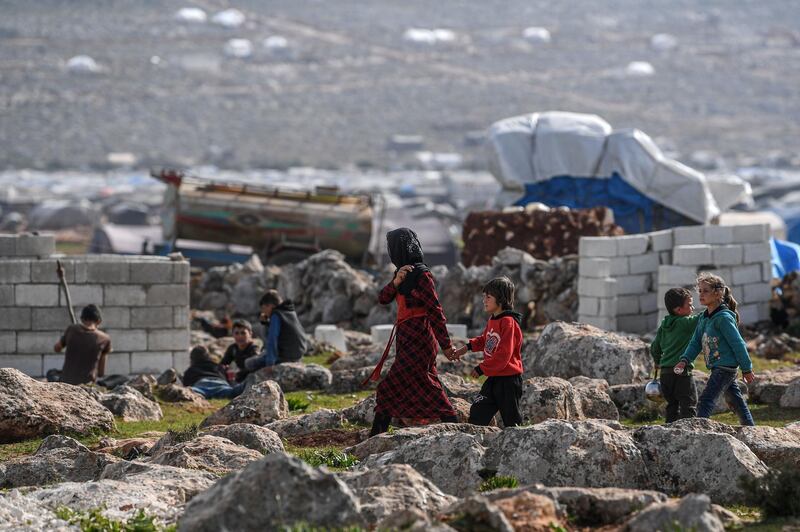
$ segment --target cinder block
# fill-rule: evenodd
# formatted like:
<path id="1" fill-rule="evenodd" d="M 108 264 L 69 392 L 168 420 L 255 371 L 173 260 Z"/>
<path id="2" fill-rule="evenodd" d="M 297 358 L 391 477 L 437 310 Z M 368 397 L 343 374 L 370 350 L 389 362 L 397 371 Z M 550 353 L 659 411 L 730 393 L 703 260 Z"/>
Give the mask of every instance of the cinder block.
<path id="1" fill-rule="evenodd" d="M 752 264 L 732 268 L 731 283 L 737 285 L 743 285 L 761 282 L 763 275 L 762 266 L 759 264 Z"/>
<path id="2" fill-rule="evenodd" d="M 69 288 L 71 301 L 74 309 L 79 313 L 82 307 L 89 304 L 94 304 L 102 307 L 106 303 L 103 296 L 103 288 L 101 285 L 87 284 L 82 285 L 74 285 Z M 63 307 L 67 305 L 65 296 L 63 290 L 59 290 L 60 299 L 60 303 Z"/>
<path id="3" fill-rule="evenodd" d="M 680 245 L 675 247 L 673 251 L 673 262 L 677 265 L 692 266 L 709 265 L 713 263 L 712 250 L 710 245 Z"/>
<path id="4" fill-rule="evenodd" d="M 763 282 L 751 284 L 744 285 L 743 290 L 743 303 L 758 303 L 770 301 L 772 294 L 771 283 Z"/>
<path id="5" fill-rule="evenodd" d="M 59 283 L 59 279 L 57 273 L 57 265 L 56 260 L 39 260 L 31 262 L 31 281 L 35 283 Z M 62 262 L 64 269 L 64 277 L 68 283 L 74 283 L 74 271 L 67 262 Z"/>
<path id="6" fill-rule="evenodd" d="M 657 329 L 660 323 L 661 319 L 658 312 L 654 312 L 646 315 L 647 319 L 647 323 L 648 331 L 653 331 Z"/>
<path id="7" fill-rule="evenodd" d="M 609 259 L 610 266 L 610 276 L 615 277 L 621 275 L 626 275 L 630 273 L 629 258 L 627 257 L 615 257 Z"/>
<path id="8" fill-rule="evenodd" d="M 610 298 L 599 298 L 599 315 L 604 316 L 613 317 L 617 315 L 618 309 L 618 297 L 614 297 Z"/>
<path id="9" fill-rule="evenodd" d="M 139 307 L 130 309 L 130 325 L 132 328 L 163 329 L 171 329 L 174 318 L 174 312 L 172 307 L 167 306 L 165 307 Z"/>
<path id="10" fill-rule="evenodd" d="M 628 275 L 626 276 L 620 276 L 616 278 L 617 284 L 617 295 L 642 294 L 650 291 L 651 279 L 649 275 Z"/>
<path id="11" fill-rule="evenodd" d="M 87 262 L 87 271 L 88 281 L 92 283 L 124 284 L 129 282 L 130 274 L 129 262 L 118 260 L 111 261 L 101 260 Z"/>
<path id="12" fill-rule="evenodd" d="M 748 264 L 753 263 L 760 263 L 772 260 L 772 256 L 770 243 L 768 241 L 764 242 L 743 244 L 744 252 L 744 263 Z"/>
<path id="13" fill-rule="evenodd" d="M 388 324 L 372 325 L 370 331 L 371 332 L 372 342 L 382 345 L 386 345 L 390 337 L 393 325 Z"/>
<path id="14" fill-rule="evenodd" d="M 55 253 L 55 237 L 52 235 L 43 235 L 21 234 L 17 236 L 16 245 L 16 256 L 47 257 Z"/>
<path id="15" fill-rule="evenodd" d="M 654 273 L 658 271 L 659 263 L 658 253 L 654 252 L 629 257 L 630 274 Z"/>
<path id="16" fill-rule="evenodd" d="M 704 226 L 700 225 L 695 226 L 687 226 L 675 227 L 673 230 L 673 247 L 676 246 L 691 245 L 704 244 L 705 242 Z"/>
<path id="17" fill-rule="evenodd" d="M 105 305 L 114 306 L 142 306 L 146 304 L 147 298 L 147 294 L 144 287 L 139 285 L 106 285 L 104 288 L 104 301 Z"/>
<path id="18" fill-rule="evenodd" d="M 758 322 L 760 317 L 759 312 L 759 304 L 746 304 L 744 305 L 740 305 L 737 309 L 739 316 L 741 324 L 753 324 Z"/>
<path id="19" fill-rule="evenodd" d="M 47 353 L 53 353 L 53 348 L 63 333 L 63 330 L 53 330 L 49 331 L 37 331 L 35 332 L 21 331 L 17 333 L 17 352 L 22 353 L 36 353 L 40 354 Z"/>
<path id="20" fill-rule="evenodd" d="M 733 226 L 734 236 L 734 243 L 751 243 L 768 241 L 770 235 L 769 224 L 754 224 L 752 225 L 741 225 Z"/>
<path id="21" fill-rule="evenodd" d="M 173 309 L 173 326 L 176 328 L 188 328 L 190 324 L 190 311 L 189 306 L 174 306 Z"/>
<path id="22" fill-rule="evenodd" d="M 11 257 L 16 255 L 16 247 L 15 243 L 16 241 L 16 236 L 12 235 L 0 235 L 0 257 Z"/>
<path id="23" fill-rule="evenodd" d="M 172 261 L 167 260 L 162 261 L 151 261 L 135 263 L 130 263 L 130 283 L 155 284 L 168 284 L 173 282 L 174 270 Z"/>
<path id="24" fill-rule="evenodd" d="M 0 259 L 0 283 L 6 284 L 27 283 L 31 282 L 31 275 L 30 260 L 18 259 L 6 260 L 8 259 Z"/>
<path id="25" fill-rule="evenodd" d="M 43 354 L 43 363 L 42 374 L 46 375 L 49 370 L 53 369 L 62 370 L 65 356 L 62 352 L 62 354 Z"/>
<path id="26" fill-rule="evenodd" d="M 0 285 L 0 306 L 12 306 L 15 304 L 14 293 L 14 285 L 10 284 L 6 285 Z"/>
<path id="27" fill-rule="evenodd" d="M 732 278 L 732 274 L 733 268 L 718 268 L 714 269 L 703 270 L 704 273 L 710 273 L 719 276 L 729 284 L 730 284 Z"/>
<path id="28" fill-rule="evenodd" d="M 617 308 L 620 313 L 627 315 L 639 313 L 640 309 L 639 303 L 640 299 L 639 295 L 634 294 L 632 295 L 620 295 L 617 299 Z"/>
<path id="29" fill-rule="evenodd" d="M 734 236 L 733 227 L 731 226 L 708 225 L 704 227 L 704 243 L 713 245 L 716 244 L 723 244 L 721 245 L 732 244 L 734 241 Z"/>
<path id="30" fill-rule="evenodd" d="M 578 313 L 579 315 L 583 315 L 596 316 L 600 315 L 599 310 L 599 298 L 587 296 L 579 296 Z"/>
<path id="31" fill-rule="evenodd" d="M 647 234 L 635 234 L 616 237 L 617 243 L 617 256 L 631 256 L 643 254 L 647 252 L 649 245 L 649 238 Z"/>
<path id="32" fill-rule="evenodd" d="M 579 255 L 583 257 L 612 257 L 617 256 L 617 249 L 616 238 L 612 237 L 581 237 L 579 241 Z"/>
<path id="33" fill-rule="evenodd" d="M 774 278 L 773 271 L 773 266 L 771 262 L 766 262 L 762 263 L 762 281 L 770 281 Z"/>
<path id="34" fill-rule="evenodd" d="M 189 329 L 174 329 L 172 330 L 153 330 L 148 332 L 147 350 L 178 350 L 188 348 L 190 344 Z"/>
<path id="35" fill-rule="evenodd" d="M 130 319 L 131 311 L 128 307 L 116 307 L 104 306 L 101 308 L 103 323 L 103 328 L 116 329 L 126 329 L 131 327 Z"/>
<path id="36" fill-rule="evenodd" d="M 16 332 L 12 331 L 0 331 L 0 353 L 16 353 Z M 5 366 L 0 365 L 1 368 Z"/>
<path id="37" fill-rule="evenodd" d="M 609 277 L 611 274 L 610 266 L 611 266 L 610 260 L 606 258 L 579 257 L 579 275 L 584 277 L 601 278 Z"/>
<path id="38" fill-rule="evenodd" d="M 616 280 L 611 278 L 601 279 L 579 277 L 578 284 L 578 292 L 579 296 L 601 297 L 612 297 L 616 296 Z"/>
<path id="39" fill-rule="evenodd" d="M 670 229 L 658 231 L 649 233 L 650 241 L 650 249 L 656 252 L 667 251 L 671 251 L 674 246 L 673 241 L 673 231 Z"/>
<path id="40" fill-rule="evenodd" d="M 669 265 L 673 264 L 673 255 L 671 250 L 667 251 L 662 251 L 658 252 L 659 260 L 659 265 Z"/>
<path id="41" fill-rule="evenodd" d="M 635 315 L 629 315 L 617 316 L 617 330 L 620 331 L 632 333 L 640 333 L 649 331 L 648 319 L 646 315 L 639 314 Z"/>
<path id="42" fill-rule="evenodd" d="M 17 306 L 46 307 L 56 307 L 59 303 L 59 290 L 57 285 L 47 284 L 40 285 L 22 284 L 15 287 L 15 301 Z"/>
<path id="43" fill-rule="evenodd" d="M 34 308 L 32 312 L 32 320 L 31 327 L 35 330 L 39 331 L 54 330 L 64 331 L 72 323 L 67 307 L 52 307 L 50 308 Z M 51 343 L 55 343 L 55 338 Z"/>
<path id="44" fill-rule="evenodd" d="M 11 354 L 9 355 L 0 355 L 0 367 L 17 369 L 29 376 L 34 378 L 42 376 L 42 354 Z"/>
<path id="45" fill-rule="evenodd" d="M 27 307 L 2 307 L 0 310 L 0 330 L 31 330 L 31 308 Z"/>
<path id="46" fill-rule="evenodd" d="M 172 367 L 173 359 L 172 352 L 168 351 L 164 352 L 151 352 L 133 352 L 130 357 L 131 367 L 131 373 L 136 374 L 146 373 L 159 374 Z"/>
<path id="47" fill-rule="evenodd" d="M 463 324 L 447 323 L 446 328 L 449 334 L 450 335 L 456 338 L 469 338 L 467 331 L 467 326 Z M 343 343 L 343 348 L 339 351 L 347 352 L 346 343 Z M 339 345 L 336 345 L 337 349 L 339 348 Z M 342 334 L 342 338 L 344 338 L 343 333 Z"/>
<path id="48" fill-rule="evenodd" d="M 658 310 L 658 301 L 657 293 L 651 292 L 639 296 L 639 312 L 647 314 L 656 313 Z"/>
<path id="49" fill-rule="evenodd" d="M 341 352 L 347 352 L 347 347 L 345 335 L 343 330 L 334 325 L 328 325 L 322 324 L 316 326 L 314 330 L 314 337 L 317 341 L 325 343 L 332 346 L 337 350 Z M 462 326 L 464 327 L 463 335 L 461 337 L 466 337 L 466 326 Z M 451 324 L 447 324 L 448 332 L 450 331 Z"/>
<path id="50" fill-rule="evenodd" d="M 733 266 L 742 264 L 743 262 L 744 253 L 742 245 L 721 245 L 717 246 L 712 246 L 712 252 L 713 264 L 719 266 Z"/>
<path id="51" fill-rule="evenodd" d="M 608 331 L 617 331 L 617 323 L 616 318 L 603 317 L 593 316 L 579 316 L 579 322 L 584 323 Z"/>
<path id="52" fill-rule="evenodd" d="M 171 305 L 184 305 L 189 304 L 189 290 L 188 285 L 179 285 L 171 284 L 169 285 L 158 285 L 150 286 L 147 290 L 147 294 L 146 301 L 148 306 Z"/>
<path id="53" fill-rule="evenodd" d="M 105 373 L 108 375 L 114 374 L 127 375 L 131 374 L 131 355 L 127 352 L 112 352 L 107 357 L 106 362 Z"/>
<path id="54" fill-rule="evenodd" d="M 172 367 L 176 369 L 179 373 L 183 373 L 190 365 L 190 359 L 188 351 L 172 351 Z"/>
<path id="55" fill-rule="evenodd" d="M 115 351 L 124 352 L 142 351 L 147 349 L 147 332 L 144 330 L 130 329 L 109 329 L 105 331 L 111 338 L 112 347 Z"/>
<path id="56" fill-rule="evenodd" d="M 187 261 L 175 261 L 172 262 L 173 268 L 173 275 L 172 282 L 180 284 L 189 283 L 190 279 L 190 263 Z"/>
<path id="57" fill-rule="evenodd" d="M 764 321 L 770 319 L 770 304 L 766 302 L 758 304 L 759 321 Z"/>

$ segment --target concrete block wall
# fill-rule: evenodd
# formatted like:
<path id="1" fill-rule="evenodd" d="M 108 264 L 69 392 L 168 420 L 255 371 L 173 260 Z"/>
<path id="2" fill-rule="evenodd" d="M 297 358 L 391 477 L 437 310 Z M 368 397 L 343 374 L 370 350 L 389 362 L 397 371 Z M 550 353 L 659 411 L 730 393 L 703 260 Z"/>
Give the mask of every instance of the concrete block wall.
<path id="1" fill-rule="evenodd" d="M 670 288 L 678 286 L 694 287 L 696 276 L 701 271 L 711 271 L 723 276 L 740 305 L 739 311 L 743 323 L 750 323 L 769 318 L 768 302 L 771 296 L 771 256 L 768 225 L 760 224 L 744 226 L 690 226 L 648 233 L 618 237 L 582 237 L 579 244 L 578 320 L 608 330 L 642 333 L 654 330 L 666 312 L 663 306 L 664 293 Z M 695 305 L 700 305 L 695 295 Z"/>
<path id="2" fill-rule="evenodd" d="M 62 367 L 64 355 L 53 352 L 53 347 L 70 322 L 65 296 L 60 288 L 56 271 L 56 257 L 61 260 L 69 287 L 72 305 L 78 318 L 83 306 L 90 303 L 100 305 L 103 315 L 102 329 L 111 336 L 113 351 L 106 364 L 106 374 L 158 373 L 171 367 L 182 368 L 187 365 L 189 345 L 189 262 L 184 260 L 174 261 L 164 257 L 113 255 L 55 256 L 55 241 L 52 235 L 0 235 L 0 361 L 0 367 L 14 367 L 34 377 L 43 376 L 49 369 Z"/>

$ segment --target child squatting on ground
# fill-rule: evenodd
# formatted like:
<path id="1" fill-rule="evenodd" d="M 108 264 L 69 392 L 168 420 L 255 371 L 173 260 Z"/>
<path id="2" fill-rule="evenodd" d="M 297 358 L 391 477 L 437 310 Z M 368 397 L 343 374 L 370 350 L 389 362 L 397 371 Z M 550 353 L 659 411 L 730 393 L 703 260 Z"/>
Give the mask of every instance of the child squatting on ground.
<path id="1" fill-rule="evenodd" d="M 308 340 L 291 300 L 283 300 L 277 290 L 269 290 L 260 298 L 260 321 L 265 326 L 264 345 L 260 354 L 250 357 L 244 361 L 244 368 L 250 373 L 263 367 L 270 368 L 265 372 L 269 373 L 276 364 L 299 361 L 308 349 Z"/>
<path id="2" fill-rule="evenodd" d="M 235 382 L 239 383 L 243 381 L 249 373 L 245 367 L 245 361 L 249 358 L 258 355 L 258 349 L 253 340 L 253 334 L 252 327 L 249 321 L 241 319 L 237 320 L 232 323 L 232 333 L 234 341 L 227 349 L 220 363 L 221 366 L 227 366 L 235 362 L 238 370 L 235 376 Z"/>
<path id="3" fill-rule="evenodd" d="M 81 323 L 70 325 L 55 345 L 53 350 L 58 353 L 66 348 L 64 363 L 59 380 L 65 383 L 76 385 L 96 382 L 98 377 L 103 377 L 105 373 L 106 358 L 112 349 L 110 336 L 97 329 L 102 322 L 102 316 L 99 308 L 93 303 L 83 308 L 80 317 Z"/>
<path id="4" fill-rule="evenodd" d="M 468 351 L 482 351 L 484 360 L 471 371 L 474 378 L 484 374 L 488 377 L 481 389 L 479 396 L 470 408 L 469 422 L 478 425 L 488 425 L 499 410 L 505 427 L 518 426 L 522 421 L 519 406 L 519 402 L 522 395 L 522 377 L 523 369 L 521 357 L 522 333 L 520 325 L 522 315 L 513 311 L 515 286 L 508 277 L 499 277 L 488 282 L 483 289 L 483 297 L 484 309 L 491 315 L 482 336 L 469 340 L 468 344 L 447 354 L 451 360 L 457 359 Z"/>
<path id="5" fill-rule="evenodd" d="M 712 372 L 699 400 L 698 417 L 710 418 L 716 400 L 720 394 L 725 394 L 726 401 L 738 415 L 741 425 L 755 426 L 751 413 L 736 381 L 738 367 L 741 367 L 744 381 L 749 384 L 755 380 L 751 361 L 744 341 L 738 329 L 739 317 L 736 311 L 737 304 L 731 293 L 730 289 L 719 276 L 704 272 L 697 277 L 697 289 L 701 304 L 707 307 L 700 318 L 692 339 L 674 369 L 675 374 L 682 374 L 687 366 L 692 363 L 701 351 L 704 356 L 706 365 Z"/>
<path id="6" fill-rule="evenodd" d="M 660 369 L 661 392 L 666 402 L 666 422 L 670 423 L 683 418 L 696 417 L 697 394 L 692 372 L 693 364 L 688 362 L 687 369 L 681 374 L 675 374 L 674 369 L 692 338 L 701 314 L 691 315 L 694 309 L 691 291 L 685 288 L 672 288 L 667 291 L 664 298 L 664 303 L 669 315 L 664 318 L 650 347 L 651 354 L 656 366 L 656 373 Z"/>

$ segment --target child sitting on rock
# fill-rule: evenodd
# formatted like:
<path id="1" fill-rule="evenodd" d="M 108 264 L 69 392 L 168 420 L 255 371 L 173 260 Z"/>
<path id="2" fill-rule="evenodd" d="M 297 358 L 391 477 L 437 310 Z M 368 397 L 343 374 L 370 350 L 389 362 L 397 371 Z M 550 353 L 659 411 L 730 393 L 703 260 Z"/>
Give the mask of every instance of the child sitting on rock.
<path id="1" fill-rule="evenodd" d="M 473 369 L 472 376 L 488 375 L 478 397 L 472 405 L 470 411 L 469 422 L 478 425 L 489 425 L 499 409 L 505 428 L 519 425 L 522 420 L 519 403 L 522 393 L 522 377 L 523 369 L 521 357 L 522 334 L 520 325 L 522 315 L 513 311 L 515 286 L 508 277 L 499 277 L 488 282 L 483 289 L 483 297 L 484 309 L 491 315 L 482 336 L 471 339 L 468 344 L 447 354 L 449 359 L 457 359 L 468 351 L 483 351 L 483 361 Z"/>
<path id="2" fill-rule="evenodd" d="M 683 418 L 695 417 L 697 400 L 695 385 L 692 375 L 693 364 L 688 363 L 688 369 L 682 374 L 678 375 L 673 371 L 693 336 L 701 314 L 691 315 L 694 309 L 691 291 L 684 288 L 672 288 L 665 293 L 664 302 L 669 314 L 662 321 L 650 348 L 656 367 L 660 369 L 660 381 L 662 394 L 667 403 L 666 408 L 666 422 L 670 423 Z"/>
<path id="3" fill-rule="evenodd" d="M 235 377 L 236 383 L 243 382 L 249 373 L 245 368 L 245 363 L 246 359 L 258 355 L 258 349 L 253 340 L 252 331 L 252 327 L 249 321 L 243 319 L 234 321 L 232 325 L 232 331 L 234 342 L 227 349 L 219 365 L 226 366 L 235 361 L 238 371 Z"/>
<path id="4" fill-rule="evenodd" d="M 276 290 L 269 290 L 260 299 L 261 323 L 265 325 L 266 331 L 262 353 L 256 356 L 248 358 L 245 362 L 245 369 L 251 372 L 264 367 L 271 367 L 279 363 L 299 361 L 308 349 L 308 341 L 293 304 L 290 300 L 284 301 Z"/>
<path id="5" fill-rule="evenodd" d="M 112 349 L 110 336 L 97 329 L 102 322 L 101 310 L 93 303 L 83 308 L 80 317 L 81 323 L 70 325 L 55 345 L 54 350 L 57 354 L 66 348 L 63 367 L 59 378 L 60 382 L 76 385 L 96 382 L 97 378 L 105 375 L 106 358 Z"/>
<path id="6" fill-rule="evenodd" d="M 213 359 L 205 346 L 196 346 L 190 353 L 190 366 L 184 373 L 182 379 L 183 385 L 189 387 L 194 391 L 207 399 L 218 398 L 231 398 L 236 397 L 244 391 L 245 383 L 240 383 L 232 387 L 228 382 L 219 364 Z"/>

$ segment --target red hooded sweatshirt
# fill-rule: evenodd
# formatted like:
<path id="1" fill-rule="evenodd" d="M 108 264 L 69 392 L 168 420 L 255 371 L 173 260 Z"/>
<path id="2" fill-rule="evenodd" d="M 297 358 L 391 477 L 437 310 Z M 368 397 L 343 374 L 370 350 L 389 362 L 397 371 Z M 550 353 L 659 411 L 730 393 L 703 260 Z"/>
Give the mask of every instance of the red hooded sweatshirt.
<path id="1" fill-rule="evenodd" d="M 482 335 L 470 340 L 468 346 L 471 351 L 483 351 L 484 361 L 475 368 L 479 375 L 496 376 L 511 376 L 524 373 L 521 358 L 522 333 L 519 323 L 521 318 L 521 314 L 511 311 L 505 311 L 490 318 Z"/>

